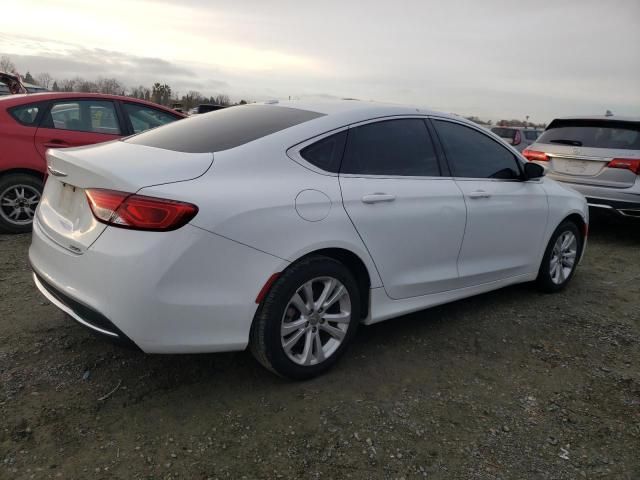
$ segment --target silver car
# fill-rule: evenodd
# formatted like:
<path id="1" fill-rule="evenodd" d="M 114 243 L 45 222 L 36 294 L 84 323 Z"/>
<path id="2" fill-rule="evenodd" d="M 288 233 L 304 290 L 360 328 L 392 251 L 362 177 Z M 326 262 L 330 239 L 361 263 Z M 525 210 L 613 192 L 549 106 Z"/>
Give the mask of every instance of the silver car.
<path id="1" fill-rule="evenodd" d="M 626 217 L 640 218 L 640 118 L 632 117 L 608 116 L 561 118 L 553 120 L 537 141 L 522 153 L 528 160 L 537 162 L 547 168 L 547 175 L 570 186 L 584 195 L 591 207 L 604 209 Z"/>
<path id="2" fill-rule="evenodd" d="M 536 141 L 542 132 L 541 130 L 533 128 L 504 126 L 497 126 L 489 128 L 492 132 L 502 138 L 506 142 L 513 146 L 517 150 L 521 152 L 526 148 Z"/>

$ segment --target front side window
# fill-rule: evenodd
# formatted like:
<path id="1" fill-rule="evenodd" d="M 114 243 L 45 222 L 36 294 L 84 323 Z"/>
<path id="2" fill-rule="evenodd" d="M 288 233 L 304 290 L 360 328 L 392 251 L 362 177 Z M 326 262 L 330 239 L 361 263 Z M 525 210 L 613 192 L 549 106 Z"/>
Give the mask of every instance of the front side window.
<path id="1" fill-rule="evenodd" d="M 23 125 L 28 126 L 36 126 L 37 115 L 42 107 L 38 104 L 30 104 L 28 105 L 23 105 L 10 109 L 10 113 L 14 119 Z"/>
<path id="2" fill-rule="evenodd" d="M 138 133 L 160 126 L 170 123 L 179 119 L 180 117 L 149 107 L 142 105 L 130 103 L 124 103 L 124 108 L 125 114 L 130 118 L 134 133 Z"/>
<path id="3" fill-rule="evenodd" d="M 43 126 L 46 128 L 105 134 L 118 135 L 121 133 L 113 102 L 100 100 L 67 100 L 54 103 L 46 117 Z"/>
<path id="4" fill-rule="evenodd" d="M 349 129 L 347 145 L 340 173 L 367 175 L 411 176 L 440 176 L 440 171 L 437 156 L 424 120 L 420 119 L 398 119 L 372 123 Z"/>
<path id="5" fill-rule="evenodd" d="M 300 151 L 300 155 L 308 162 L 317 167 L 328 172 L 337 173 L 339 170 L 347 136 L 347 130 L 324 138 L 306 147 Z"/>
<path id="6" fill-rule="evenodd" d="M 478 178 L 513 179 L 518 179 L 521 175 L 516 158 L 511 152 L 489 137 L 471 128 L 455 123 L 447 121 L 435 120 L 434 125 L 453 173 L 455 177 Z"/>

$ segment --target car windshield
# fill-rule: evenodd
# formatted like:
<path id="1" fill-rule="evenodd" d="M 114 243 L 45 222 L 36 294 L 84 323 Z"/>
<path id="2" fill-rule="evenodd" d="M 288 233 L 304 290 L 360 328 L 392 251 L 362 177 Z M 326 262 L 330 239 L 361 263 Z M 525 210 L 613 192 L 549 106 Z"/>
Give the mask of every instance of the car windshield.
<path id="1" fill-rule="evenodd" d="M 588 120 L 554 120 L 539 138 L 537 142 L 564 145 L 629 150 L 640 150 L 640 122 L 608 120 Z"/>

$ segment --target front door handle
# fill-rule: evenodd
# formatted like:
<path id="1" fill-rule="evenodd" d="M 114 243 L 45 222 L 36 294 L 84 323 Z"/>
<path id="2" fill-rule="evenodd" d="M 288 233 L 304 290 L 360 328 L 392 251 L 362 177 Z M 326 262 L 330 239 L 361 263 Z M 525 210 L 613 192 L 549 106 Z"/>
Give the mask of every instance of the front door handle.
<path id="1" fill-rule="evenodd" d="M 483 190 L 476 190 L 478 191 L 469 192 L 468 197 L 473 199 L 490 198 L 491 196 L 492 195 L 488 192 Z"/>
<path id="2" fill-rule="evenodd" d="M 364 203 L 370 204 L 384 202 L 390 202 L 396 199 L 395 195 L 380 193 L 376 193 L 372 194 L 364 195 L 361 200 Z"/>

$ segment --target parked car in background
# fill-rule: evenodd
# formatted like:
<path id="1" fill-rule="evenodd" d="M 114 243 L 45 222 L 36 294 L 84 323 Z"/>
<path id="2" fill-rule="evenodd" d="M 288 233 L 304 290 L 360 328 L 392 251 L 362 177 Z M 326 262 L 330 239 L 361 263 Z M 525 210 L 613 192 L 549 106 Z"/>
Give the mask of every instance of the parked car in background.
<path id="1" fill-rule="evenodd" d="M 546 167 L 549 176 L 573 188 L 583 194 L 591 207 L 601 209 L 627 217 L 640 218 L 640 117 L 622 117 L 612 116 L 603 116 L 562 118 L 553 120 L 538 140 L 524 151 L 523 156 Z"/>
<path id="2" fill-rule="evenodd" d="M 27 89 L 27 93 L 42 93 L 50 91 L 46 88 L 39 85 L 27 83 L 28 82 L 22 82 L 23 86 Z"/>
<path id="3" fill-rule="evenodd" d="M 48 148 L 74 147 L 108 141 L 141 132 L 185 117 L 181 114 L 156 104 L 132 98 L 98 94 L 70 93 L 37 93 L 26 95 L 9 95 L 0 98 L 0 231 L 16 233 L 30 231 L 36 207 L 39 202 L 46 170 L 45 154 Z"/>
<path id="4" fill-rule="evenodd" d="M 23 84 L 19 75 L 3 72 L 5 73 L 0 73 L 0 95 L 5 95 L 25 93 L 29 93 Z"/>
<path id="5" fill-rule="evenodd" d="M 206 113 L 213 111 L 219 110 L 225 108 L 225 107 L 221 105 L 209 104 L 200 104 L 195 107 L 191 108 L 188 112 L 189 115 L 194 115 Z"/>
<path id="6" fill-rule="evenodd" d="M 560 291 L 571 280 L 585 247 L 589 212 L 583 196 L 543 176 L 544 168 L 528 162 L 492 134 L 460 117 L 409 107 L 350 101 L 323 103 L 288 102 L 237 106 L 184 120 L 121 141 L 80 149 L 48 151 L 47 157 L 51 171 L 34 224 L 30 258 L 37 287 L 52 303 L 95 333 L 151 353 L 186 353 L 242 350 L 248 345 L 265 368 L 294 379 L 313 377 L 330 368 L 349 345 L 360 322 L 368 324 L 520 282 L 534 281 L 546 292 Z"/>
<path id="7" fill-rule="evenodd" d="M 511 127 L 497 126 L 489 128 L 491 131 L 500 137 L 506 142 L 521 152 L 538 138 L 542 132 L 542 130 L 532 128 L 520 127 Z"/>

